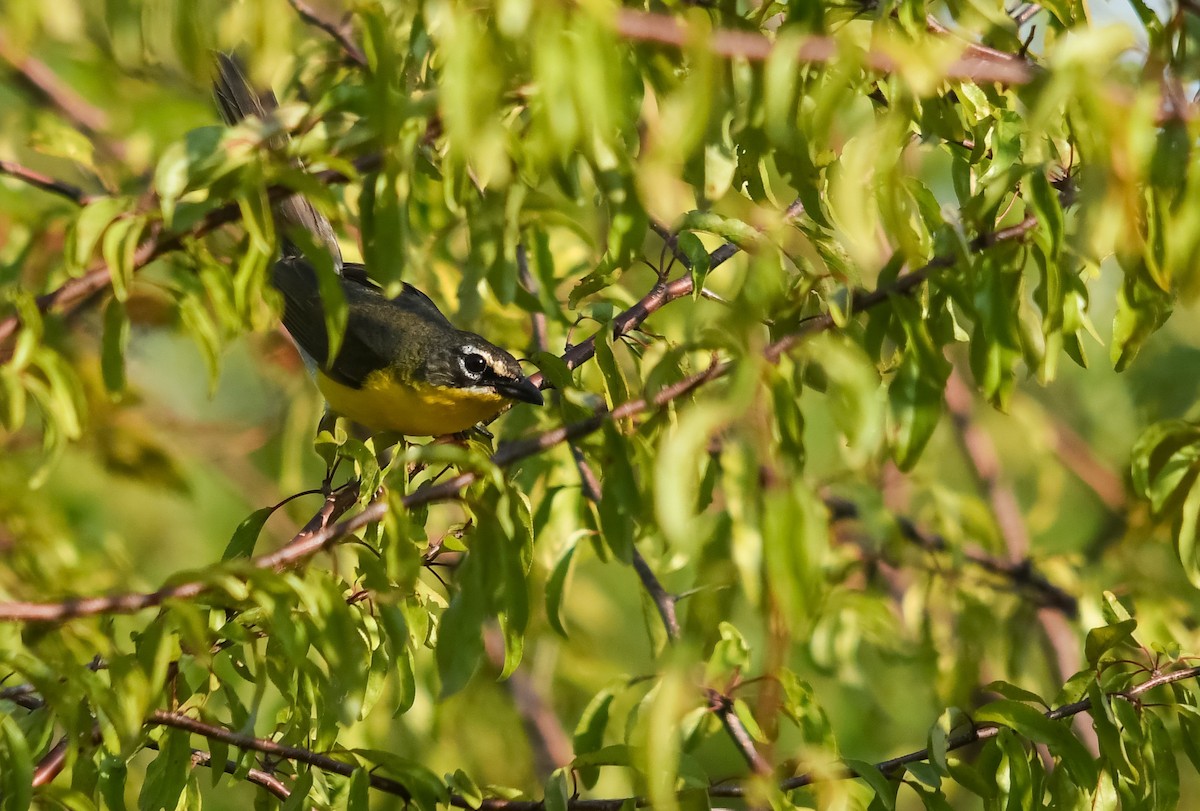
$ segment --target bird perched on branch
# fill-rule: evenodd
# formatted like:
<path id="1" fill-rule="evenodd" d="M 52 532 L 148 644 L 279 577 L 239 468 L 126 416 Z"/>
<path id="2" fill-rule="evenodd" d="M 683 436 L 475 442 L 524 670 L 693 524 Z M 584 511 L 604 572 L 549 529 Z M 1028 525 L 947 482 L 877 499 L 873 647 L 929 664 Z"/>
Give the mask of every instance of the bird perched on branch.
<path id="1" fill-rule="evenodd" d="M 331 223 L 302 196 L 295 194 L 276 202 L 274 212 L 282 234 L 302 228 L 316 245 L 329 252 L 347 307 L 345 332 L 335 357 L 330 357 L 325 306 L 319 291 L 317 270 L 292 241 L 284 237 L 282 255 L 273 267 L 271 281 L 284 300 L 282 323 L 298 347 L 331 411 L 375 431 L 390 431 L 411 436 L 434 436 L 461 432 L 490 419 L 516 401 L 542 405 L 541 391 L 524 375 L 515 357 L 475 333 L 455 328 L 427 295 L 406 283 L 399 295 L 389 299 L 370 279 L 363 265 L 344 262 Z M 235 59 L 218 53 L 215 92 L 225 123 L 232 125 L 246 118 L 265 119 L 277 105 L 274 95 L 254 93 Z"/>

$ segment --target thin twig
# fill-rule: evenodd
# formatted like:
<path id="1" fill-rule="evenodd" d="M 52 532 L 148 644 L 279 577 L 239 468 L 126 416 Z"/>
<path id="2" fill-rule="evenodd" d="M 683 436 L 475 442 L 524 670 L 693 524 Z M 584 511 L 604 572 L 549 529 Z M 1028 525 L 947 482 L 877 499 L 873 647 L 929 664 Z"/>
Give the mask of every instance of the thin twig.
<path id="1" fill-rule="evenodd" d="M 307 749 L 231 731 L 219 726 L 199 721 L 177 712 L 157 711 L 147 721 L 147 725 L 173 727 L 245 750 L 256 751 L 349 777 L 359 767 Z M 1106 693 L 1106 698 L 1135 702 L 1141 696 L 1159 687 L 1200 677 L 1200 666 L 1160 673 L 1126 690 Z M 545 805 L 540 801 L 485 799 L 481 806 L 472 805 L 471 801 L 458 795 L 449 795 L 449 803 L 452 807 L 490 811 L 544 811 Z M 648 801 L 641 797 L 587 799 L 576 797 L 568 798 L 567 807 L 573 811 L 619 811 L 627 805 L 644 806 Z M 979 724 L 950 735 L 945 742 L 944 751 L 954 751 L 997 736 L 1003 727 L 993 724 Z M 858 778 L 862 774 L 849 767 L 840 770 L 798 775 L 780 782 L 779 789 L 791 791 L 818 783 Z M 909 764 L 928 761 L 931 755 L 928 747 L 875 763 L 872 768 L 889 777 L 897 775 Z M 1091 710 L 1093 705 L 1089 697 L 1079 701 L 1046 711 L 1042 714 L 1051 721 L 1073 718 Z M 397 781 L 368 772 L 370 785 L 383 792 L 404 798 L 411 797 L 407 788 Z M 746 796 L 746 786 L 723 783 L 707 787 L 709 798 L 742 798 Z"/>
<path id="2" fill-rule="evenodd" d="M 368 67 L 368 62 L 362 50 L 351 38 L 346 28 L 326 20 L 321 17 L 306 3 L 301 0 L 288 0 L 289 4 L 305 22 L 325 32 L 340 46 L 349 60 L 360 67 Z"/>
<path id="3" fill-rule="evenodd" d="M 713 54 L 727 58 L 739 58 L 757 62 L 769 59 L 776 45 L 760 32 L 728 29 L 714 29 L 699 41 L 700 33 L 676 17 L 628 8 L 623 8 L 616 15 L 616 28 L 619 35 L 630 40 L 655 43 L 679 48 L 694 47 L 702 40 Z M 943 68 L 943 77 L 952 80 L 965 80 L 980 84 L 997 83 L 1008 85 L 1028 84 L 1036 74 L 1027 62 L 1012 56 L 964 42 L 962 55 Z M 826 63 L 834 61 L 839 56 L 839 46 L 832 37 L 809 36 L 795 48 L 795 61 L 802 63 Z M 899 67 L 894 57 L 880 50 L 870 50 L 861 58 L 870 69 L 883 73 L 894 73 Z"/>
<path id="4" fill-rule="evenodd" d="M 928 552 L 939 553 L 953 552 L 962 556 L 963 560 L 989 573 L 1002 578 L 1012 587 L 1028 594 L 1038 605 L 1052 608 L 1072 619 L 1078 614 L 1078 603 L 1075 597 L 1050 581 L 1028 560 L 1016 562 L 989 554 L 977 548 L 955 549 L 943 535 L 922 528 L 909 517 L 893 514 L 892 518 L 904 539 Z M 854 520 L 862 517 L 858 505 L 848 499 L 836 496 L 825 496 L 823 500 L 833 520 Z"/>
<path id="5" fill-rule="evenodd" d="M 71 201 L 80 206 L 84 206 L 96 198 L 77 187 L 60 180 L 44 175 L 12 161 L 0 160 L 0 174 L 6 175 L 22 181 L 27 184 Z"/>
<path id="6" fill-rule="evenodd" d="M 681 631 L 676 612 L 677 597 L 665 589 L 635 544 L 632 549 L 631 563 L 644 589 L 655 605 L 663 624 L 669 642 L 676 643 L 680 637 Z M 585 498 L 598 505 L 601 498 L 601 490 L 598 478 L 577 444 L 571 442 L 570 449 L 580 477 Z"/>
<path id="7" fill-rule="evenodd" d="M 754 773 L 762 777 L 770 777 L 774 771 L 771 765 L 758 751 L 753 740 L 742 722 L 737 716 L 733 700 L 716 690 L 710 689 L 707 692 L 710 711 L 717 716 L 736 747 Z"/>
<path id="8" fill-rule="evenodd" d="M 945 396 L 948 410 L 969 467 L 988 503 L 1009 558 L 1016 566 L 1026 565 L 1030 554 L 1030 539 L 1015 492 L 1002 476 L 998 454 L 990 436 L 972 420 L 973 398 L 971 390 L 956 371 L 952 371 L 946 385 Z M 1038 611 L 1038 619 L 1054 657 L 1053 663 L 1060 681 L 1079 670 L 1081 661 L 1077 636 L 1060 612 Z M 1076 732 L 1094 754 L 1099 752 L 1098 736 L 1090 723 L 1076 722 Z"/>
<path id="9" fill-rule="evenodd" d="M 213 210 L 184 234 L 164 234 L 160 224 L 151 225 L 148 237 L 137 248 L 133 256 L 132 271 L 139 271 L 155 259 L 182 248 L 187 240 L 201 237 L 222 226 L 240 219 L 242 210 L 235 201 Z M 37 298 L 36 302 L 40 312 L 68 312 L 78 307 L 110 284 L 113 270 L 102 260 L 81 276 L 70 280 L 54 290 Z M 20 325 L 19 316 L 13 315 L 0 322 L 0 349 L 14 335 Z M 331 170 L 315 174 L 314 178 L 321 183 L 334 184 L 349 182 L 352 178 L 340 172 Z M 368 172 L 379 166 L 380 156 L 374 154 L 355 159 L 354 166 L 358 172 Z M 294 193 L 290 188 L 281 185 L 268 187 L 268 195 L 271 200 L 277 200 Z"/>

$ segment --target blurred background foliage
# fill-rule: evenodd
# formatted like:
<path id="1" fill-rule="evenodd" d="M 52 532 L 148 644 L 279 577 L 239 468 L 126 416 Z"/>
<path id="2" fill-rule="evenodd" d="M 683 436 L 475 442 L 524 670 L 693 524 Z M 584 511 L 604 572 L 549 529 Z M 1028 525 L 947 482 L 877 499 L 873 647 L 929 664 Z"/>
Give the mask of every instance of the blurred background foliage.
<path id="1" fill-rule="evenodd" d="M 832 808 L 1196 808 L 1197 695 L 1190 680 L 1148 693 L 1145 702 L 1102 697 L 1187 665 L 1197 640 L 1200 329 L 1193 320 L 1200 224 L 1195 115 L 1200 18 L 1192 4 L 890 0 L 615 4 L 609 0 L 430 0 L 426 3 L 4 0 L 0 41 L 0 610 L 0 793 L 5 808 L 270 808 L 277 800 L 243 778 L 250 765 L 275 772 L 296 807 L 402 807 L 404 799 L 366 786 L 367 767 L 406 785 L 418 806 L 545 798 L 548 811 L 588 798 L 642 797 L 664 811 L 713 803 Z M 386 483 L 388 518 L 295 569 L 256 571 L 237 558 L 283 547 L 320 507 L 319 493 L 259 512 L 320 484 L 326 467 L 311 441 L 322 403 L 276 323 L 266 277 L 278 242 L 269 212 L 269 188 L 301 190 L 336 223 L 347 259 L 364 259 L 380 284 L 416 283 L 459 324 L 523 355 L 556 387 L 545 409 L 518 407 L 491 426 L 498 446 L 664 390 L 721 358 L 730 374 L 491 473 L 488 442 L 406 446 L 379 472 L 374 444 L 338 433 L 343 472 Z M 202 595 L 124 614 L 12 622 L 17 603 L 151 590 L 188 579 L 205 584 Z M 221 128 L 211 96 L 212 50 L 238 51 L 256 83 L 281 97 L 277 119 Z M 158 711 L 362 765 L 350 778 L 161 726 Z M 704 293 L 653 301 L 646 327 L 613 340 L 613 322 L 663 281 L 687 279 Z M 460 501 L 405 507 L 446 465 L 484 473 Z M 973 718 L 1003 727 L 994 739 L 947 755 L 944 742 Z M 802 773 L 837 779 L 839 757 L 869 777 L 782 793 L 777 782 Z M 864 765 L 929 745 L 933 754 L 884 778 Z M 1039 711 L 1087 697 L 1105 710 L 1051 723 Z M 678 598 L 678 639 L 649 595 L 655 581 Z M 595 333 L 597 358 L 570 369 L 559 355 Z M 191 768 L 194 746 L 238 773 Z M 61 181 L 56 190 L 23 181 L 22 168 Z M 720 794 L 745 776 L 748 801 Z"/>

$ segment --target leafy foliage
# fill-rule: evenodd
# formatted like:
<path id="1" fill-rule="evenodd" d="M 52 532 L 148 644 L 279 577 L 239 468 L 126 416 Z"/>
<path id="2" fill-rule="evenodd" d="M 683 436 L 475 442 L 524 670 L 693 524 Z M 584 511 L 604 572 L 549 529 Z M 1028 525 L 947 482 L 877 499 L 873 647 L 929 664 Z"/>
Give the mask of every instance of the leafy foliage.
<path id="1" fill-rule="evenodd" d="M 1066 0 L 1008 11 L 998 2 L 579 4 L 503 0 L 352 4 L 344 25 L 332 4 L 50 0 L 8 8 L 0 49 L 0 554 L 0 800 L 4 809 L 284 807 L 614 811 L 639 799 L 663 811 L 739 802 L 758 807 L 1188 808 L 1200 763 L 1195 614 L 1200 607 L 1200 439 L 1195 326 L 1171 314 L 1196 298 L 1200 224 L 1194 86 L 1200 19 L 1190 5 L 1101 10 Z M 402 443 L 329 424 L 311 441 L 321 405 L 278 329 L 269 273 L 279 242 L 271 204 L 301 192 L 338 227 L 348 260 L 362 259 L 380 285 L 417 284 L 458 324 L 525 354 L 552 391 L 545 409 L 518 406 L 491 426 L 495 438 Z M 212 49 L 241 50 L 254 77 L 283 100 L 273 119 L 220 128 L 209 95 Z M 346 317 L 331 273 L 321 273 L 332 335 Z"/>

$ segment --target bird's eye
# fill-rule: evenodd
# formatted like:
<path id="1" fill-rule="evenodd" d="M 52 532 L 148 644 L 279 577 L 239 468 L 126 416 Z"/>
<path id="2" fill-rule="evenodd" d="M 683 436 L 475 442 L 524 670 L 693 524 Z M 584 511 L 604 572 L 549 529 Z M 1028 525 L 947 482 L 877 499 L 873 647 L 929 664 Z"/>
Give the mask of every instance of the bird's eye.
<path id="1" fill-rule="evenodd" d="M 487 360 L 482 356 L 472 352 L 463 355 L 460 361 L 465 372 L 472 377 L 479 377 L 488 367 Z"/>

